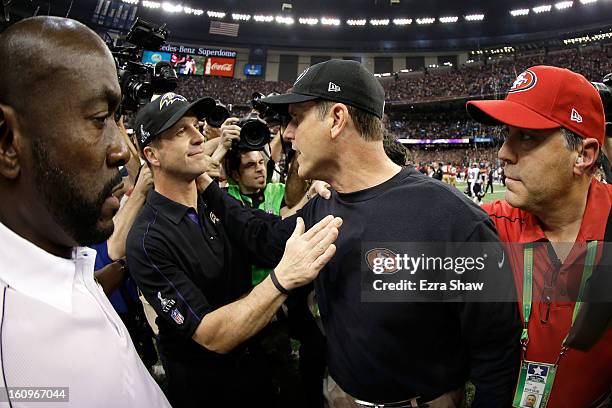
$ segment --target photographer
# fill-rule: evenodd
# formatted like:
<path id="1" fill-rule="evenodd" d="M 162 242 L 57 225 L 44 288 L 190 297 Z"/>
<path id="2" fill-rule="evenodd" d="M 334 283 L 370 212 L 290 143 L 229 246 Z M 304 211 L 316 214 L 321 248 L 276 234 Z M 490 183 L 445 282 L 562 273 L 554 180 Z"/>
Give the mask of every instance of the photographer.
<path id="1" fill-rule="evenodd" d="M 252 208 L 258 208 L 271 214 L 280 215 L 284 202 L 285 185 L 282 183 L 272 183 L 267 181 L 267 173 L 266 162 L 263 151 L 257 150 L 247 150 L 233 149 L 226 155 L 225 162 L 225 167 L 229 177 L 228 194 L 242 203 Z M 232 130 L 226 129 L 226 133 Z"/>
<path id="2" fill-rule="evenodd" d="M 285 301 L 285 307 L 276 314 L 276 319 L 267 326 L 258 337 L 273 372 L 273 380 L 278 386 L 282 406 L 302 406 L 311 407 L 322 406 L 322 383 L 325 366 L 324 351 L 324 338 L 307 306 L 307 296 L 312 289 L 312 285 L 307 285 Z M 266 163 L 263 151 L 234 149 L 227 153 L 225 164 L 229 177 L 228 194 L 247 207 L 256 208 L 277 216 L 289 211 L 284 204 L 285 185 L 281 183 L 268 183 L 266 175 Z M 252 284 L 256 285 L 269 275 L 270 269 L 252 265 Z M 290 337 L 300 341 L 299 374 L 293 367 L 292 353 Z M 239 131 L 229 123 L 222 127 L 224 135 Z"/>
<path id="3" fill-rule="evenodd" d="M 155 188 L 149 192 L 145 204 L 128 236 L 127 257 L 129 268 L 144 296 L 158 314 L 159 350 L 168 380 L 168 397 L 174 407 L 235 406 L 242 404 L 261 406 L 275 399 L 260 346 L 248 340 L 267 324 L 287 297 L 285 288 L 292 289 L 309 283 L 334 254 L 335 248 L 332 243 L 336 239 L 341 220 L 328 217 L 305 233 L 301 220 L 286 246 L 283 257 L 268 277 L 251 290 L 250 270 L 238 254 L 240 249 L 232 246 L 218 218 L 198 194 L 195 180 L 206 171 L 210 158 L 203 154 L 203 137 L 196 128 L 198 120 L 214 107 L 213 99 L 205 98 L 190 104 L 183 96 L 168 92 L 138 111 L 135 124 L 140 150 L 152 171 Z M 231 140 L 221 140 L 215 154 L 224 154 Z"/>
<path id="4" fill-rule="evenodd" d="M 313 183 L 309 180 L 303 178 L 298 175 L 299 165 L 297 161 L 298 154 L 293 149 L 291 143 L 292 131 L 288 126 L 290 119 L 288 113 L 282 110 L 277 110 L 272 106 L 260 102 L 264 95 L 260 93 L 254 93 L 251 102 L 252 109 L 259 114 L 268 125 L 273 136 L 270 145 L 270 159 L 267 164 L 268 179 L 285 183 L 285 195 L 284 199 L 289 209 L 280 214 L 284 217 L 294 214 L 299 209 L 303 207 L 316 192 L 329 193 L 321 183 Z M 267 96 L 279 95 L 276 91 Z"/>

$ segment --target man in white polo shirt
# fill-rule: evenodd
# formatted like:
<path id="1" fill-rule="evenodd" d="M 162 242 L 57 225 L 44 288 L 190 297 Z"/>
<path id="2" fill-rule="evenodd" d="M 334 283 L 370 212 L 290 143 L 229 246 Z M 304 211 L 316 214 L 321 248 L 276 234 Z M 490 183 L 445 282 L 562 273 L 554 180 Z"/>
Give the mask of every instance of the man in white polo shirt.
<path id="1" fill-rule="evenodd" d="M 8 399 L 0 394 L 0 407 L 58 406 L 65 407 L 169 407 L 169 403 L 142 363 L 123 324 L 94 278 L 95 251 L 82 246 L 106 240 L 113 232 L 113 216 L 120 206 L 115 194 L 122 186 L 118 168 L 130 157 L 113 117 L 121 97 L 113 58 L 103 41 L 90 29 L 73 20 L 50 17 L 36 17 L 23 20 L 8 28 L 0 37 L 0 195 L 0 386 L 8 389 Z"/>

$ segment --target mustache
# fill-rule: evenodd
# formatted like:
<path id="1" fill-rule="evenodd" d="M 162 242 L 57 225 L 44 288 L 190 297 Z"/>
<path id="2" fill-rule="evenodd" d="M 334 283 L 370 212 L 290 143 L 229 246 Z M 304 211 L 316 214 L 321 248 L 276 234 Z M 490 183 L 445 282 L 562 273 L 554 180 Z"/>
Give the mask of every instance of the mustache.
<path id="1" fill-rule="evenodd" d="M 98 198 L 98 203 L 103 203 L 112 193 L 115 187 L 122 182 L 122 177 L 119 171 L 117 171 L 116 175 L 110 180 L 106 183 Z"/>

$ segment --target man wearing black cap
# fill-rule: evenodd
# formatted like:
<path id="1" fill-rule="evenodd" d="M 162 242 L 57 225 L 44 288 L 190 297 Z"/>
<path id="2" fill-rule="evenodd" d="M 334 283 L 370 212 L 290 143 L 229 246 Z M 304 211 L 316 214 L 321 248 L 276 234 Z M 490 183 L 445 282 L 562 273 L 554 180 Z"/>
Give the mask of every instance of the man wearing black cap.
<path id="1" fill-rule="evenodd" d="M 504 407 L 510 405 L 519 359 L 519 327 L 517 306 L 510 303 L 460 303 L 362 302 L 361 282 L 362 260 L 365 253 L 372 252 L 371 242 L 486 242 L 500 248 L 492 223 L 483 212 L 455 190 L 392 162 L 386 155 L 383 146 L 383 130 L 384 90 L 378 81 L 356 61 L 331 60 L 310 67 L 297 78 L 291 93 L 267 98 L 262 101 L 289 113 L 292 119 L 289 125 L 293 147 L 298 152 L 299 176 L 327 181 L 333 188 L 329 201 L 316 196 L 298 213 L 309 226 L 329 213 L 346 219 L 337 243 L 338 253 L 314 282 L 327 339 L 327 355 L 330 375 L 345 393 L 330 402 L 332 406 L 383 406 L 406 407 L 423 406 L 448 408 L 461 406 L 464 384 L 469 379 L 477 386 L 474 407 Z M 249 249 L 245 253 L 272 262 L 279 259 L 284 244 L 295 222 L 295 218 L 280 220 L 242 208 L 208 180 L 200 186 L 204 189 L 203 197 L 220 216 L 229 234 Z M 511 273 L 505 266 L 498 275 L 511 285 Z"/>
<path id="2" fill-rule="evenodd" d="M 333 245 L 341 220 L 329 217 L 304 234 L 304 223 L 298 223 L 282 259 L 268 277 L 250 291 L 250 271 L 236 254 L 219 219 L 197 194 L 196 179 L 206 170 L 207 157 L 203 152 L 204 139 L 197 129 L 198 119 L 214 106 L 213 99 L 205 98 L 190 104 L 182 95 L 167 93 L 142 108 L 135 120 L 137 138 L 143 156 L 152 170 L 155 189 L 149 192 L 144 206 L 129 234 L 127 242 L 127 258 L 130 271 L 145 297 L 158 313 L 159 349 L 168 379 L 168 397 L 174 407 L 259 405 L 271 401 L 273 394 L 256 345 L 245 342 L 267 324 L 287 297 L 285 289 L 294 288 L 312 281 L 320 269 L 333 255 L 335 249 Z"/>

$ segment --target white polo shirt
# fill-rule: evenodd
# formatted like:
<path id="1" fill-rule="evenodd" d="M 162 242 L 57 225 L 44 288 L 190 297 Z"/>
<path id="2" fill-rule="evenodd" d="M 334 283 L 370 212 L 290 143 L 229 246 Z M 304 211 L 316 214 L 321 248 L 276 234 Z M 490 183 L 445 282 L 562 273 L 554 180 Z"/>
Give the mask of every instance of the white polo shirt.
<path id="1" fill-rule="evenodd" d="M 0 388 L 27 387 L 46 389 L 53 387 L 67 387 L 69 402 L 21 402 L 18 397 L 12 399 L 12 407 L 77 407 L 81 408 L 134 407 L 170 407 L 168 401 L 139 358 L 126 328 L 100 287 L 94 280 L 94 264 L 96 252 L 88 248 L 73 248 L 72 259 L 65 259 L 52 255 L 19 236 L 0 223 L 0 310 L 3 314 L 1 336 Z M 8 402 L 1 402 L 0 407 L 8 407 Z M 23 396 L 19 390 L 15 395 Z"/>

